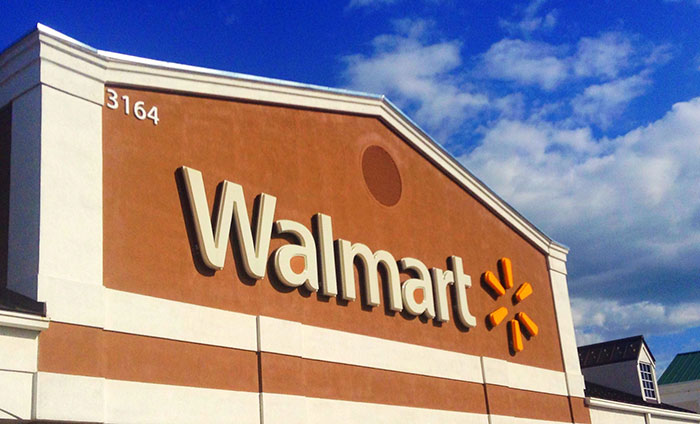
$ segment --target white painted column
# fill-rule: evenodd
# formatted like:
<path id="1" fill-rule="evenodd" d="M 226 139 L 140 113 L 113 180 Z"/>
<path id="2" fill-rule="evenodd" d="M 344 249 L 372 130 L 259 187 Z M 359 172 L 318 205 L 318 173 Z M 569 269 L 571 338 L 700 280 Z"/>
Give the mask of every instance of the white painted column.
<path id="1" fill-rule="evenodd" d="M 104 95 L 104 68 L 93 55 L 76 49 L 69 53 L 62 43 L 40 32 L 30 37 L 17 56 L 30 63 L 39 63 L 19 79 L 36 78 L 31 89 L 13 99 L 9 235 L 8 288 L 47 304 L 47 316 L 55 321 L 102 327 L 104 319 L 103 293 L 102 154 L 102 106 Z"/>
<path id="2" fill-rule="evenodd" d="M 568 291 L 566 261 L 568 249 L 557 245 L 551 244 L 548 259 L 548 264 L 558 328 L 569 396 L 578 397 L 584 397 L 584 391 L 585 385 L 579 362 L 572 315 Z"/>
<path id="3" fill-rule="evenodd" d="M 59 90 L 48 85 L 41 85 L 41 151 L 38 292 L 38 300 L 46 302 L 48 316 L 54 320 L 92 325 L 102 327 L 104 318 L 103 297 L 102 157 L 102 106 L 94 102 Z"/>
<path id="4" fill-rule="evenodd" d="M 12 128 L 8 272 L 7 288 L 47 304 L 47 319 L 41 319 L 48 327 L 48 320 L 102 327 L 104 322 L 102 190 L 102 106 L 104 95 L 104 67 L 99 58 L 84 49 L 72 47 L 40 30 L 27 37 L 0 60 L 0 77 L 14 71 L 2 84 L 0 102 L 12 101 Z M 27 330 L 4 330 L 0 318 L 0 387 L 14 387 L 0 396 L 0 409 L 9 405 L 13 411 L 0 411 L 0 417 L 53 420 L 82 418 L 101 421 L 104 397 L 100 384 L 77 384 L 75 392 L 70 392 L 71 387 L 45 373 L 37 373 L 36 362 L 38 351 L 37 332 L 26 334 Z M 18 357 L 25 358 L 34 365 L 8 363 Z M 74 415 L 55 414 L 60 408 L 74 410 Z M 82 417 L 80 411 L 93 409 L 101 412 Z M 5 358 L 2 352 L 12 352 L 12 357 Z"/>

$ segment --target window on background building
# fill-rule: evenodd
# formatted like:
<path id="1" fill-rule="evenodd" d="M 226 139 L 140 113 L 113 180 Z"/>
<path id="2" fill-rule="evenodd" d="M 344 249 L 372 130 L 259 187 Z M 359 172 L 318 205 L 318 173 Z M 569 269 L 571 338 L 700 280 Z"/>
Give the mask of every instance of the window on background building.
<path id="1" fill-rule="evenodd" d="M 639 362 L 639 368 L 641 379 L 644 397 L 646 399 L 656 399 L 656 393 L 655 384 L 653 376 L 652 369 L 650 364 Z"/>

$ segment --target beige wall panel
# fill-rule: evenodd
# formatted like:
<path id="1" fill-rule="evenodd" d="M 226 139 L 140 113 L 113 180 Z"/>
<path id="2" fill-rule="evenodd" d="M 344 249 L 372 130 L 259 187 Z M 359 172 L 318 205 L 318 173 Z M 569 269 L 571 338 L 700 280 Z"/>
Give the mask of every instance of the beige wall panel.
<path id="1" fill-rule="evenodd" d="M 6 419 L 10 420 L 25 419 L 30 419 L 32 412 L 33 373 L 11 371 L 0 369 L 0 407 L 0 420 Z M 1 343 L 0 340 L 0 349 L 4 348 Z M 4 367 L 0 362 L 0 368 Z"/>
<path id="2" fill-rule="evenodd" d="M 106 380 L 105 397 L 105 423 L 151 423 L 155 424 L 166 423 L 179 424 L 208 423 L 260 424 L 260 418 L 258 393 L 162 385 L 113 380 Z"/>
<path id="3" fill-rule="evenodd" d="M 101 139 L 102 131 L 100 106 L 57 90 L 44 86 L 42 92 L 41 196 L 40 249 L 40 260 L 39 273 L 48 276 L 102 286 L 102 152 Z"/>
<path id="4" fill-rule="evenodd" d="M 194 422 L 260 424 L 259 402 L 257 393 L 142 383 L 71 375 L 40 372 L 37 376 L 37 401 L 35 418 L 46 420 L 102 422 L 107 423 L 190 423 Z"/>
<path id="5" fill-rule="evenodd" d="M 104 415 L 104 379 L 84 376 L 68 375 L 45 372 L 37 372 L 35 376 L 35 391 L 34 418 L 44 420 L 102 422 Z"/>
<path id="6" fill-rule="evenodd" d="M 590 407 L 591 424 L 647 424 L 645 420 L 645 415 L 642 413 L 637 413 L 617 411 Z"/>
<path id="7" fill-rule="evenodd" d="M 451 411 L 435 410 L 422 408 L 344 401 L 265 393 L 262 396 L 263 415 L 265 424 L 279 424 L 296 423 L 323 424 L 333 422 L 348 424 L 375 424 L 429 423 L 454 424 L 461 423 L 488 424 L 488 415 Z M 297 414 L 304 414 L 305 418 L 303 421 L 297 419 Z"/>
<path id="8" fill-rule="evenodd" d="M 0 325 L 0 369 L 30 372 L 36 371 L 37 367 L 37 347 L 38 331 L 7 327 Z"/>

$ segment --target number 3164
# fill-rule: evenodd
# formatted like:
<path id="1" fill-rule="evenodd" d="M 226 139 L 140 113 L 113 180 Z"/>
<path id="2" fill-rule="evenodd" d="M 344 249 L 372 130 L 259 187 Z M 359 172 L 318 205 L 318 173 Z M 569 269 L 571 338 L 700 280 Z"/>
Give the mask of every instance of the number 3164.
<path id="1" fill-rule="evenodd" d="M 157 106 L 152 106 L 147 112 L 146 109 L 145 102 L 141 101 L 137 101 L 131 105 L 129 96 L 123 94 L 121 98 L 123 105 L 125 115 L 132 115 L 139 120 L 144 120 L 148 119 L 152 121 L 154 125 L 158 125 L 159 119 Z M 107 89 L 108 97 L 106 105 L 109 109 L 116 110 L 120 108 L 119 95 L 114 89 Z"/>

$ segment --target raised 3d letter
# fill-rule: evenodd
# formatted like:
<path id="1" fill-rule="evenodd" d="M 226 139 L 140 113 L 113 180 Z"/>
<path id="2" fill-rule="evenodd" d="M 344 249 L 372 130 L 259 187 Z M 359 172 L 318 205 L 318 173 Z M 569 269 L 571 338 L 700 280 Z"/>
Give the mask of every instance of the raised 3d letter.
<path id="1" fill-rule="evenodd" d="M 463 269 L 462 258 L 455 256 L 451 256 L 448 261 L 452 272 L 454 276 L 455 291 L 457 299 L 457 310 L 460 321 L 467 327 L 475 327 L 477 324 L 476 318 L 470 313 L 467 298 L 466 290 L 471 287 L 471 276 L 464 274 Z"/>
<path id="2" fill-rule="evenodd" d="M 386 290 L 388 291 L 391 310 L 400 311 L 403 307 L 400 292 L 400 277 L 396 261 L 389 252 L 380 250 L 374 253 L 365 245 L 360 243 L 352 243 L 346 240 L 338 239 L 341 277 L 343 299 L 351 301 L 355 300 L 356 294 L 353 262 L 356 257 L 360 259 L 364 266 L 365 276 L 365 285 L 367 296 L 367 305 L 376 306 L 380 304 L 380 296 L 378 278 L 378 266 L 382 263 L 387 273 Z"/>
<path id="3" fill-rule="evenodd" d="M 439 321 L 449 321 L 448 292 L 448 287 L 454 283 L 453 271 L 446 271 L 436 268 L 432 268 L 431 271 L 435 299 L 436 311 L 436 319 Z"/>
<path id="4" fill-rule="evenodd" d="M 402 289 L 403 300 L 406 310 L 412 314 L 417 316 L 424 314 L 429 318 L 435 318 L 435 310 L 430 273 L 425 265 L 419 260 L 412 258 L 404 258 L 400 260 L 402 271 L 413 270 L 419 277 L 406 280 L 403 284 Z M 415 292 L 420 289 L 423 293 L 423 298 L 420 303 L 416 301 Z"/>
<path id="5" fill-rule="evenodd" d="M 281 234 L 290 234 L 299 240 L 300 244 L 290 244 L 282 246 L 275 251 L 274 258 L 274 265 L 277 275 L 284 284 L 290 287 L 298 287 L 304 284 L 307 289 L 314 292 L 318 291 L 318 275 L 316 261 L 316 245 L 312 234 L 304 225 L 290 220 L 279 220 L 276 224 L 277 231 Z M 294 256 L 301 257 L 304 261 L 304 269 L 300 272 L 295 272 L 292 268 L 292 260 Z"/>
<path id="6" fill-rule="evenodd" d="M 258 218 L 256 224 L 256 237 L 253 239 L 242 187 L 229 181 L 224 181 L 217 216 L 216 229 L 212 229 L 202 175 L 200 171 L 183 166 L 182 168 L 201 255 L 205 264 L 211 268 L 217 270 L 223 269 L 232 217 L 235 219 L 235 224 L 239 250 L 246 273 L 256 279 L 264 278 L 270 242 L 276 201 L 274 196 L 263 194 L 257 199 L 259 210 Z"/>
<path id="7" fill-rule="evenodd" d="M 314 218 L 315 225 L 317 226 L 319 255 L 321 275 L 321 291 L 324 296 L 337 296 L 338 292 L 337 285 L 335 259 L 333 244 L 333 234 L 331 217 L 321 213 L 317 213 Z"/>

